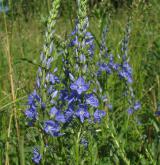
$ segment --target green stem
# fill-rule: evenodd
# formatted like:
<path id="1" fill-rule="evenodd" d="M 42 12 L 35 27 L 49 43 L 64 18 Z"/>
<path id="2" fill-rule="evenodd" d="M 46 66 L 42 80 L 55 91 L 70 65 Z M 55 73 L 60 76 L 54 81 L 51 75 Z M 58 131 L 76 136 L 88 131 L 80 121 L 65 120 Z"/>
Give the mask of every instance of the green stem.
<path id="1" fill-rule="evenodd" d="M 79 146 L 80 140 L 81 130 L 81 126 L 77 134 L 77 138 L 74 140 L 76 140 L 75 149 L 75 157 L 76 163 L 75 161 L 76 165 L 79 165 L 80 164 L 80 160 L 79 153 L 80 155 L 79 151 L 80 147 Z"/>

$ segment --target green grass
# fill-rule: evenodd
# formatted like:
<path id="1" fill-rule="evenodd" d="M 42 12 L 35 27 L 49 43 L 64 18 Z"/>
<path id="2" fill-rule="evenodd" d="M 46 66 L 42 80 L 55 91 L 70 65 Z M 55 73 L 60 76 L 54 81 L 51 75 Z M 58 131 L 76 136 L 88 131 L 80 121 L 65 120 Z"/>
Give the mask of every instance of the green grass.
<path id="1" fill-rule="evenodd" d="M 110 98 L 118 108 L 117 111 L 109 112 L 103 122 L 101 127 L 97 126 L 97 128 L 102 130 L 96 136 L 96 140 L 88 133 L 88 139 L 90 139 L 89 152 L 85 153 L 84 149 L 77 150 L 79 144 L 77 138 L 78 135 L 73 135 L 73 146 L 70 153 L 71 159 L 67 161 L 73 164 L 76 160 L 80 164 L 95 164 L 100 165 L 109 164 L 150 164 L 157 165 L 160 161 L 160 148 L 159 144 L 160 126 L 160 120 L 154 116 L 154 112 L 157 111 L 160 104 L 160 42 L 160 25 L 159 21 L 160 9 L 160 1 L 154 0 L 148 4 L 139 3 L 139 5 L 135 4 L 132 9 L 125 7 L 119 9 L 111 12 L 111 18 L 107 17 L 109 24 L 109 30 L 107 44 L 109 49 L 113 54 L 117 54 L 120 49 L 120 43 L 124 35 L 124 31 L 130 10 L 132 10 L 131 35 L 129 43 L 129 50 L 130 62 L 133 68 L 134 74 L 134 89 L 136 97 L 142 104 L 142 109 L 133 116 L 129 117 L 125 113 L 123 108 L 120 95 L 112 91 L 117 90 L 114 82 L 115 76 L 108 80 L 113 88 L 108 87 L 107 89 L 112 92 Z M 34 89 L 35 78 L 37 69 L 37 65 L 39 62 L 39 56 L 42 49 L 45 26 L 45 22 L 49 11 L 41 8 L 41 12 L 32 16 L 29 15 L 26 22 L 19 6 L 20 16 L 5 16 L 0 12 L 0 165 L 3 165 L 7 154 L 11 165 L 18 164 L 26 165 L 31 163 L 32 144 L 39 138 L 34 129 L 26 127 L 26 121 L 23 113 L 26 108 L 27 95 Z M 73 27 L 74 21 L 69 18 L 75 19 L 74 8 L 71 13 L 65 7 L 64 11 L 61 11 L 62 16 L 59 17 L 56 27 L 56 36 L 61 40 L 65 39 Z M 66 143 L 64 136 L 60 140 L 54 139 L 54 144 L 60 148 L 55 152 L 54 156 L 55 160 L 50 161 L 54 164 L 66 164 L 67 160 L 67 150 L 63 147 Z M 100 42 L 100 23 L 101 14 L 95 15 L 96 10 L 103 10 L 103 6 L 96 9 L 93 8 L 90 12 L 90 30 L 95 35 L 97 42 Z M 137 124 L 136 119 L 137 115 L 141 121 L 141 125 Z M 17 135 L 17 131 L 16 122 L 18 122 L 19 138 Z M 14 109 L 16 109 L 17 118 L 15 118 Z M 7 152 L 7 141 L 9 144 L 9 149 Z M 14 92 L 11 88 L 11 85 L 14 85 Z M 11 80 L 11 74 L 13 77 L 13 83 Z M 8 69 L 10 65 L 12 72 Z M 9 62 L 9 56 L 12 60 Z M 86 153 L 85 157 L 81 156 Z M 13 99 L 13 92 L 15 97 Z M 60 142 L 63 144 L 60 146 Z"/>

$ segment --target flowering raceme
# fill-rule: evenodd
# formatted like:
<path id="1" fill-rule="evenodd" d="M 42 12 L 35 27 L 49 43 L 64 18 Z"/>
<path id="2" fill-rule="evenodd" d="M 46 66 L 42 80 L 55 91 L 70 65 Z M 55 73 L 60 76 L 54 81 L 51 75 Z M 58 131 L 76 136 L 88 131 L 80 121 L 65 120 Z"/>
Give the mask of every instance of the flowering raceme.
<path id="1" fill-rule="evenodd" d="M 39 67 L 37 74 L 36 85 L 36 89 L 33 94 L 30 95 L 28 103 L 29 107 L 25 112 L 27 118 L 32 119 L 35 123 L 38 118 L 42 120 L 42 116 L 46 116 L 44 121 L 39 121 L 43 123 L 43 130 L 46 134 L 52 136 L 56 136 L 54 137 L 65 135 L 61 131 L 63 124 L 71 122 L 77 118 L 82 124 L 87 120 L 93 119 L 94 122 L 100 122 L 101 118 L 105 116 L 106 113 L 97 109 L 99 106 L 99 100 L 90 88 L 90 81 L 85 81 L 84 77 L 86 77 L 85 72 L 79 76 L 76 74 L 74 70 L 70 71 L 66 75 L 66 68 L 64 68 L 64 74 L 59 73 L 58 68 L 54 68 L 51 72 L 52 67 L 52 63 L 54 63 L 54 58 L 49 55 L 48 59 L 42 52 L 40 58 L 42 66 L 43 67 Z M 76 63 L 76 64 L 80 70 L 83 69 L 82 65 L 90 64 L 87 61 L 88 58 L 93 58 L 94 52 L 94 44 L 93 46 L 94 38 L 89 31 L 88 33 L 87 30 L 88 22 L 85 22 L 83 28 L 84 36 L 85 37 L 78 41 L 80 31 L 77 23 L 75 30 L 70 35 L 75 35 L 73 40 L 70 41 L 69 47 L 67 45 L 67 50 L 74 46 L 73 51 L 78 51 L 76 57 L 78 57 L 83 64 Z M 63 62 L 67 64 L 73 63 L 67 58 L 67 62 L 62 58 Z M 49 47 L 50 53 L 54 51 L 53 48 L 53 43 Z M 68 81 L 64 81 L 64 79 L 68 79 Z M 62 75 L 67 76 L 67 77 L 60 76 Z M 88 17 L 87 19 L 84 21 L 88 21 Z M 94 114 L 92 117 L 91 114 Z M 92 113 L 90 109 L 92 109 Z"/>
<path id="2" fill-rule="evenodd" d="M 76 118 L 78 118 L 82 124 L 86 120 L 92 120 L 99 123 L 106 114 L 105 110 L 99 110 L 100 102 L 98 98 L 102 98 L 102 90 L 97 79 L 97 75 L 93 82 L 89 77 L 91 72 L 87 68 L 86 72 L 81 72 L 84 68 L 84 66 L 88 66 L 92 65 L 92 61 L 94 57 L 94 38 L 89 31 L 87 33 L 88 19 L 87 17 L 82 25 L 83 29 L 79 29 L 79 21 L 76 22 L 76 25 L 74 30 L 69 37 L 69 44 L 67 44 L 66 49 L 72 50 L 75 55 L 75 61 L 70 58 L 68 58 L 66 63 L 65 52 L 62 53 L 62 62 L 68 65 L 77 65 L 79 69 L 78 72 L 74 71 L 75 67 L 71 68 L 64 68 L 67 66 L 62 66 L 63 68 L 64 74 L 60 73 L 57 67 L 52 70 L 52 63 L 54 63 L 54 58 L 51 56 L 47 57 L 42 53 L 40 58 L 41 60 L 42 67 L 39 67 L 37 74 L 36 86 L 37 88 L 29 97 L 28 103 L 29 107 L 25 112 L 26 117 L 34 121 L 38 120 L 39 112 L 46 116 L 48 120 L 43 121 L 44 124 L 43 127 L 44 132 L 52 136 L 58 136 L 64 133 L 60 133 L 61 129 L 65 123 L 70 122 Z M 120 64 L 115 61 L 113 55 L 108 53 L 108 50 L 105 46 L 105 38 L 103 37 L 107 35 L 103 33 L 101 46 L 99 55 L 103 58 L 98 62 L 98 71 L 97 69 L 98 77 L 104 70 L 108 76 L 114 72 L 116 72 L 122 78 L 124 78 L 128 83 L 132 83 L 132 69 L 129 64 L 125 55 L 123 57 L 123 62 Z M 50 43 L 49 49 L 49 53 L 53 52 L 53 42 Z M 140 108 L 140 106 L 137 101 L 134 106 L 135 111 Z M 97 90 L 101 91 L 97 99 L 97 93 L 95 96 L 95 91 L 99 91 Z M 131 114 L 133 110 L 131 108 L 127 111 Z M 44 72 L 45 67 L 45 77 L 43 76 Z M 45 95 L 45 100 L 43 96 L 38 96 L 41 95 Z M 40 108 L 42 111 L 36 110 Z M 80 63 L 77 60 L 79 57 Z M 95 87 L 93 90 L 93 86 Z"/>
<path id="3" fill-rule="evenodd" d="M 128 83 L 132 83 L 133 82 L 132 77 L 132 69 L 128 62 L 126 61 L 126 57 L 124 56 L 123 60 L 124 60 L 122 64 L 121 65 L 121 70 L 119 71 L 119 75 L 120 77 L 125 79 Z"/>
<path id="4" fill-rule="evenodd" d="M 129 24 L 127 24 L 125 37 L 124 38 L 122 42 L 122 49 L 121 47 L 122 53 L 122 58 L 118 55 L 120 62 L 116 62 L 114 59 L 114 56 L 108 52 L 108 48 L 106 46 L 106 42 L 107 34 L 108 30 L 107 27 L 104 27 L 102 34 L 101 44 L 100 48 L 99 55 L 100 58 L 98 64 L 97 62 L 98 68 L 97 76 L 99 77 L 104 76 L 101 72 L 105 72 L 107 77 L 115 73 L 125 85 L 126 86 L 126 90 L 125 92 L 129 99 L 128 101 L 129 103 L 128 114 L 130 115 L 134 113 L 137 110 L 141 108 L 141 105 L 139 101 L 135 101 L 135 97 L 134 95 L 132 86 L 133 82 L 133 70 L 129 63 L 129 57 L 127 56 L 128 50 L 129 34 L 130 30 Z"/>

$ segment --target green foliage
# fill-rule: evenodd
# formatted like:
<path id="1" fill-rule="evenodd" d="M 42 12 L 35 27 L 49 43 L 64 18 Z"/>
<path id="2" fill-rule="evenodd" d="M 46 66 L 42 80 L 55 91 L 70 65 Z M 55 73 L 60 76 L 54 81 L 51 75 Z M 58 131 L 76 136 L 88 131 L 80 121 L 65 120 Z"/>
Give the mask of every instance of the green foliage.
<path id="1" fill-rule="evenodd" d="M 68 138 L 62 137 L 49 139 L 54 145 L 48 149 L 45 145 L 43 152 L 50 157 L 44 162 L 47 164 L 90 164 L 94 165 L 115 164 L 150 164 L 157 165 L 160 161 L 160 119 L 153 114 L 159 109 L 160 99 L 160 41 L 159 34 L 160 24 L 158 19 L 160 12 L 159 8 L 160 4 L 159 0 L 148 1 L 124 1 L 108 0 L 100 2 L 94 1 L 88 11 L 90 22 L 90 31 L 94 34 L 97 44 L 99 47 L 102 30 L 106 23 L 109 28 L 107 40 L 108 50 L 117 55 L 120 50 L 121 40 L 124 35 L 124 28 L 127 22 L 128 14 L 131 18 L 131 38 L 129 44 L 129 52 L 130 62 L 133 68 L 134 74 L 134 89 L 136 98 L 140 100 L 142 105 L 142 109 L 129 117 L 124 108 L 127 103 L 122 94 L 125 87 L 123 84 L 117 81 L 117 74 L 107 78 L 101 82 L 107 82 L 105 88 L 105 93 L 109 96 L 109 100 L 113 105 L 113 109 L 108 112 L 106 117 L 100 126 L 96 124 L 96 130 L 91 130 L 87 124 L 85 128 L 87 131 L 81 129 L 67 134 Z M 28 128 L 26 119 L 23 113 L 26 107 L 26 97 L 33 88 L 37 69 L 39 64 L 39 56 L 43 42 L 44 27 L 46 26 L 47 17 L 51 8 L 51 2 L 48 0 L 39 1 L 9 0 L 8 3 L 10 10 L 6 15 L 0 13 L 0 103 L 0 164 L 5 164 L 7 150 L 6 147 L 7 140 L 10 146 L 8 152 L 10 164 L 31 164 L 32 150 L 35 143 L 42 146 L 42 137 L 38 135 L 39 130 L 34 128 Z M 76 10 L 76 5 L 75 1 L 67 0 L 62 2 L 59 13 L 56 13 L 53 17 L 59 16 L 57 20 L 57 24 L 53 23 L 56 29 L 56 34 L 54 39 L 56 48 L 61 50 L 62 43 L 73 27 Z M 6 52 L 9 50 L 11 54 L 16 98 L 15 104 L 18 118 L 18 122 L 20 129 L 20 142 L 17 141 L 16 129 L 14 119 L 10 125 L 9 120 L 11 116 L 14 102 L 11 98 L 11 91 L 9 79 L 8 57 Z M 89 142 L 87 150 L 80 142 L 80 137 L 86 137 Z M 53 37 L 46 33 L 46 42 Z M 56 65 L 62 65 L 58 56 Z M 8 130 L 9 126 L 11 131 L 10 137 L 8 139 Z M 54 27 L 48 27 L 49 31 Z M 52 13 L 56 12 L 54 7 Z M 78 128 L 75 124 L 75 130 Z M 45 52 L 49 51 L 44 48 Z M 115 57 L 117 61 L 119 57 Z"/>

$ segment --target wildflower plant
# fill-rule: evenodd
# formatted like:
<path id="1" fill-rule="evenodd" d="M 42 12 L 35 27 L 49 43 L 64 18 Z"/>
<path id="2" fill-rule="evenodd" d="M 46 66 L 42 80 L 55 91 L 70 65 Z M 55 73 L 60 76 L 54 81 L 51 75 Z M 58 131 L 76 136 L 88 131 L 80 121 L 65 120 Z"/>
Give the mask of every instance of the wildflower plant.
<path id="1" fill-rule="evenodd" d="M 45 39 L 43 49 L 40 58 L 40 63 L 37 74 L 36 83 L 36 87 L 33 92 L 28 96 L 28 107 L 25 113 L 29 126 L 37 128 L 39 131 L 39 140 L 36 145 L 41 149 L 34 148 L 32 160 L 37 164 L 41 163 L 44 164 L 51 162 L 56 162 L 55 158 L 61 156 L 63 152 L 67 153 L 65 159 L 70 164 L 80 164 L 83 155 L 87 156 L 90 152 L 94 153 L 97 148 L 96 144 L 94 144 L 94 140 L 98 139 L 98 132 L 101 132 L 100 125 L 103 121 L 107 122 L 108 119 L 104 120 L 108 113 L 108 108 L 112 107 L 108 99 L 109 92 L 108 92 L 106 87 L 108 82 L 107 79 L 110 75 L 115 74 L 127 84 L 129 84 L 127 90 L 129 89 L 132 96 L 133 94 L 131 85 L 133 80 L 132 75 L 132 69 L 127 60 L 127 50 L 128 38 L 124 40 L 123 51 L 124 55 L 120 64 L 115 59 L 114 55 L 110 52 L 108 50 L 106 46 L 106 38 L 108 29 L 105 27 L 102 34 L 102 39 L 98 57 L 99 61 L 96 63 L 95 39 L 91 32 L 88 31 L 89 19 L 87 16 L 87 0 L 77 1 L 78 9 L 77 16 L 74 29 L 68 37 L 65 42 L 62 43 L 61 49 L 62 49 L 60 54 L 57 50 L 54 41 L 55 25 L 58 14 L 58 10 L 60 5 L 60 0 L 55 0 L 51 9 L 47 24 L 47 29 L 45 33 Z M 136 111 L 140 106 L 137 101 L 133 106 Z M 60 151 L 59 149 L 53 151 L 54 146 L 62 149 L 62 146 L 66 148 Z M 94 155 L 87 161 L 94 161 Z M 58 61 L 61 65 L 55 65 Z M 73 159 L 75 163 L 69 161 Z M 130 109 L 128 113 L 132 113 Z M 125 159 L 124 155 L 121 156 Z"/>
<path id="2" fill-rule="evenodd" d="M 125 88 L 125 92 L 129 100 L 128 101 L 129 103 L 128 114 L 132 114 L 135 110 L 136 111 L 141 108 L 141 106 L 140 102 L 135 100 L 135 97 L 133 89 L 133 70 L 130 64 L 129 65 L 128 49 L 128 45 L 130 34 L 130 20 L 129 20 L 127 25 L 126 28 L 125 36 L 122 42 L 122 46 L 121 50 L 123 55 L 122 57 L 122 61 L 120 65 L 120 69 L 118 74 L 120 78 L 124 80 Z"/>
<path id="3" fill-rule="evenodd" d="M 52 4 L 52 9 L 51 9 L 47 24 L 47 29 L 45 33 L 45 39 L 44 43 L 43 50 L 40 56 L 40 65 L 38 69 L 36 81 L 36 87 L 33 93 L 29 96 L 28 101 L 28 107 L 29 107 L 25 112 L 26 117 L 29 119 L 29 125 L 35 127 L 39 127 L 37 128 L 41 130 L 40 133 L 40 138 L 41 143 L 40 145 L 40 149 L 39 153 L 38 151 L 34 149 L 34 155 L 32 160 L 36 163 L 40 163 L 43 156 L 45 147 L 44 140 L 44 132 L 53 136 L 58 136 L 60 128 L 59 124 L 55 121 L 49 120 L 48 115 L 49 117 L 48 110 L 52 104 L 52 99 L 56 97 L 57 93 L 57 91 L 55 87 L 59 82 L 59 78 L 55 75 L 56 69 L 52 70 L 52 64 L 56 57 L 54 56 L 53 58 L 53 54 L 56 55 L 54 48 L 53 40 L 54 36 L 56 19 L 58 15 L 58 11 L 60 4 L 60 0 L 54 0 Z M 44 162 L 44 160 L 41 161 Z"/>

